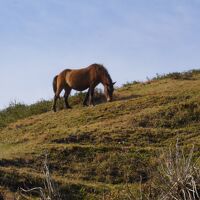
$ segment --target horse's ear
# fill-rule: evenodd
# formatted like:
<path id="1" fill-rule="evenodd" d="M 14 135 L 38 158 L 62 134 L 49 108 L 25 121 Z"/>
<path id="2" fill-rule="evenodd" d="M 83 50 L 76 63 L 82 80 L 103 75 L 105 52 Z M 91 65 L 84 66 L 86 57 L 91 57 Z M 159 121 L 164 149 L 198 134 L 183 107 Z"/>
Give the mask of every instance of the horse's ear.
<path id="1" fill-rule="evenodd" d="M 116 82 L 111 83 L 114 85 L 115 85 Z"/>

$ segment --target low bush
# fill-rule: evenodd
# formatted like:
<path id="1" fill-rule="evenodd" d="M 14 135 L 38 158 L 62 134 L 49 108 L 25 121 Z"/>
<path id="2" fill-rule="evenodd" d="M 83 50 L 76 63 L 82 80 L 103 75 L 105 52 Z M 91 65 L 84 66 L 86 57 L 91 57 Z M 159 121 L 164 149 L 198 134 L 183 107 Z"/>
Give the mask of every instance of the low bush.
<path id="1" fill-rule="evenodd" d="M 167 78 L 179 80 L 189 80 L 193 79 L 193 75 L 198 74 L 200 73 L 200 70 L 198 69 L 194 70 L 192 70 L 184 72 L 175 72 L 162 75 L 158 74 L 156 74 L 156 78 L 155 76 L 152 80 L 159 80 Z"/>

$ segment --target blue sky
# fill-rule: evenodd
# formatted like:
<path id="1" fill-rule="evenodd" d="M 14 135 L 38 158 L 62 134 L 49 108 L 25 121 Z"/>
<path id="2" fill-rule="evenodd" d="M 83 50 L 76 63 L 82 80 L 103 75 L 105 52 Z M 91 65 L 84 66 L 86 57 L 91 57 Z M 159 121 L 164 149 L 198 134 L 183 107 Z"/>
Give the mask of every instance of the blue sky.
<path id="1" fill-rule="evenodd" d="M 0 88 L 1 92 L 0 99 L 0 108 L 6 107 L 10 102 L 15 100 L 26 103 L 32 103 L 41 99 L 48 99 L 53 97 L 52 86 L 52 77 L 65 68 L 78 68 L 86 66 L 95 62 L 103 64 L 107 67 L 114 81 L 117 81 L 118 86 L 128 81 L 139 80 L 144 80 L 148 77 L 152 77 L 157 73 L 163 73 L 188 70 L 193 68 L 200 69 L 200 58 L 199 54 L 200 50 L 200 0 L 79 0 L 0 0 Z"/>

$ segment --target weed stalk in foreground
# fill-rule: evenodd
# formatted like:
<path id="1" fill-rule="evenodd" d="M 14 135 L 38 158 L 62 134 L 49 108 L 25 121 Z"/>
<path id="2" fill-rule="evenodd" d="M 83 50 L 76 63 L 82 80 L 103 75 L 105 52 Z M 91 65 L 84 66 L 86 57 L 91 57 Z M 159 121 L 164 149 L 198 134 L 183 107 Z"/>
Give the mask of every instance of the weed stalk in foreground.
<path id="1" fill-rule="evenodd" d="M 55 185 L 52 179 L 50 174 L 48 165 L 47 154 L 45 154 L 45 157 L 43 165 L 44 183 L 44 187 L 36 187 L 26 190 L 22 188 L 20 188 L 20 195 L 26 199 L 30 199 L 27 195 L 31 193 L 35 193 L 35 194 L 39 195 L 40 199 L 43 200 L 61 200 L 60 193 L 59 194 L 58 189 Z"/>

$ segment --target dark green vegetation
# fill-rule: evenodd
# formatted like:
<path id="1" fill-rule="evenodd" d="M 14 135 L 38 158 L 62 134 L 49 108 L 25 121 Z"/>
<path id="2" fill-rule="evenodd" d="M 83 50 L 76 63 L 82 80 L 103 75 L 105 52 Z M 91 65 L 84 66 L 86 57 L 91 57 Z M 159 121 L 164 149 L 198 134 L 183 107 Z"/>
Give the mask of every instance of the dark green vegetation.
<path id="1" fill-rule="evenodd" d="M 157 178 L 157 167 L 160 160 L 160 150 L 167 148 L 171 144 L 175 144 L 178 137 L 181 143 L 187 150 L 193 143 L 195 146 L 194 157 L 200 157 L 200 71 L 195 70 L 190 72 L 180 73 L 173 73 L 169 75 L 160 76 L 145 83 L 134 82 L 125 84 L 122 88 L 117 89 L 115 93 L 115 100 L 111 103 L 105 103 L 99 104 L 94 107 L 82 107 L 80 103 L 85 95 L 80 94 L 70 99 L 72 105 L 77 105 L 71 110 L 61 110 L 57 113 L 49 112 L 51 108 L 51 101 L 43 101 L 33 105 L 27 106 L 19 104 L 13 105 L 6 109 L 0 112 L 0 185 L 5 189 L 14 192 L 20 187 L 29 187 L 42 186 L 42 175 L 41 171 L 45 153 L 48 152 L 49 167 L 54 181 L 58 184 L 64 199 L 98 199 L 102 199 L 108 195 L 110 199 L 128 183 L 131 190 L 137 191 L 141 180 L 143 188 L 147 188 Z M 97 101 L 102 101 L 100 93 Z"/>

